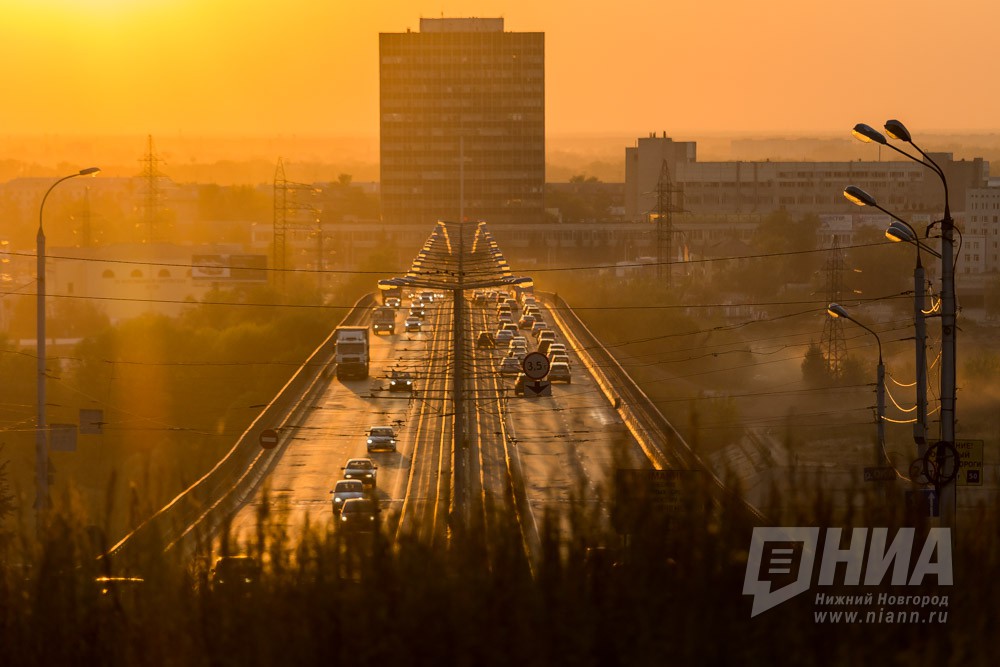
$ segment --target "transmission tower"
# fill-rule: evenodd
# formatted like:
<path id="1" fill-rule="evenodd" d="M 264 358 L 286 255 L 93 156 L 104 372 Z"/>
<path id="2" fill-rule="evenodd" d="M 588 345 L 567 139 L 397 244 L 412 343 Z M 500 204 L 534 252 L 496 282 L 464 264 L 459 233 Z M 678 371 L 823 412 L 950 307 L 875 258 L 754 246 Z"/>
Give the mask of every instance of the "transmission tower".
<path id="1" fill-rule="evenodd" d="M 313 185 L 288 181 L 285 176 L 283 159 L 279 157 L 275 172 L 273 190 L 273 267 L 281 286 L 284 286 L 287 263 L 287 231 L 306 230 L 317 231 L 319 235 L 317 269 L 321 272 L 323 268 L 322 253 L 322 229 L 319 223 L 319 209 L 312 203 L 303 200 L 305 196 L 312 196 L 320 191 Z M 301 222 L 301 211 L 309 212 L 309 222 Z"/>
<path id="2" fill-rule="evenodd" d="M 161 240 L 159 227 L 162 192 L 160 186 L 160 180 L 164 175 L 158 168 L 162 161 L 154 152 L 153 141 L 151 135 L 147 136 L 147 152 L 140 161 L 143 166 L 141 176 L 144 182 L 143 194 L 144 198 L 143 207 L 143 220 L 145 229 L 144 242 L 153 243 Z"/>
<path id="3" fill-rule="evenodd" d="M 842 364 L 846 354 L 846 343 L 843 330 L 843 323 L 841 318 L 831 317 L 825 317 L 821 349 L 829 370 L 832 374 L 839 374 L 842 369 Z M 831 252 L 826 262 L 826 289 L 827 303 L 839 303 L 843 289 L 844 254 L 840 247 L 839 240 L 834 236 Z"/>
<path id="4" fill-rule="evenodd" d="M 665 280 L 667 287 L 671 286 L 672 272 L 672 264 L 666 264 L 673 261 L 672 242 L 673 229 L 672 224 L 672 213 L 683 211 L 683 184 L 673 184 L 671 179 L 668 162 L 665 158 L 661 164 L 661 169 L 656 190 L 657 199 L 656 216 L 657 280 Z"/>

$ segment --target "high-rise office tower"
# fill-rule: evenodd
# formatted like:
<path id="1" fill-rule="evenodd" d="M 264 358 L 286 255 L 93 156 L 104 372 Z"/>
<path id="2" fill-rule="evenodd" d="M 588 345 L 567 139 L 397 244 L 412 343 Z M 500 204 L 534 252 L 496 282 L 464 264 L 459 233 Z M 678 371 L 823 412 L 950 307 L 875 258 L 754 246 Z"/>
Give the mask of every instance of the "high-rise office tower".
<path id="1" fill-rule="evenodd" d="M 505 32 L 503 19 L 420 19 L 420 32 L 380 33 L 380 81 L 381 191 L 383 220 L 390 223 L 432 223 L 438 220 L 484 220 L 494 223 L 537 223 L 543 220 L 545 164 L 544 125 L 544 33 Z"/>

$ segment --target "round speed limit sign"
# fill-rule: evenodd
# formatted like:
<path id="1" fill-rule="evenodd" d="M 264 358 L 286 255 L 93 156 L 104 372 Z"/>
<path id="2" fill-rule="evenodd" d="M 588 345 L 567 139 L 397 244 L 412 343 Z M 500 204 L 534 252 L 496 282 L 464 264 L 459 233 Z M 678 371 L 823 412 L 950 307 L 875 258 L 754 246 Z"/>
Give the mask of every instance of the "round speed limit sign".
<path id="1" fill-rule="evenodd" d="M 540 380 L 546 376 L 549 370 L 549 359 L 543 354 L 539 352 L 533 352 L 526 355 L 522 363 L 522 369 L 526 377 L 533 380 Z"/>

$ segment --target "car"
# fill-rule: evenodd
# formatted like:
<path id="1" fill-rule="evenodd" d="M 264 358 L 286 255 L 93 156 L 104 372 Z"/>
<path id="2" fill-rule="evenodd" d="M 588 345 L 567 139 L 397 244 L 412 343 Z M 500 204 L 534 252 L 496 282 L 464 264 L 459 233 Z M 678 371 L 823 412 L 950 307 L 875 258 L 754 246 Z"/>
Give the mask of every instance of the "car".
<path id="1" fill-rule="evenodd" d="M 538 332 L 536 339 L 539 344 L 545 340 L 555 341 L 555 332 L 550 329 L 543 329 Z"/>
<path id="2" fill-rule="evenodd" d="M 514 333 L 510 330 L 501 328 L 496 333 L 494 337 L 496 344 L 504 344 L 508 343 L 514 337 Z"/>
<path id="3" fill-rule="evenodd" d="M 521 362 L 514 357 L 510 357 L 509 356 L 501 359 L 500 363 L 498 365 L 498 373 L 503 376 L 517 376 L 521 371 Z"/>
<path id="4" fill-rule="evenodd" d="M 390 379 L 389 390 L 392 392 L 404 391 L 408 392 L 412 392 L 414 389 L 411 373 L 407 371 L 392 370 L 390 374 Z"/>
<path id="5" fill-rule="evenodd" d="M 433 292 L 422 292 L 420 295 L 420 299 L 421 303 L 426 304 L 430 304 L 434 302 L 435 296 Z"/>
<path id="6" fill-rule="evenodd" d="M 408 317 L 404 323 L 404 330 L 407 332 L 420 332 L 421 330 L 422 321 L 416 317 Z"/>
<path id="7" fill-rule="evenodd" d="M 515 323 L 506 323 L 502 325 L 502 328 L 511 332 L 513 336 L 519 336 L 519 329 Z"/>
<path id="8" fill-rule="evenodd" d="M 525 389 L 524 387 L 525 383 L 529 381 L 526 375 L 522 371 L 517 377 L 514 386 L 514 392 L 515 396 L 525 396 Z"/>
<path id="9" fill-rule="evenodd" d="M 564 363 L 551 363 L 547 377 L 549 382 L 564 382 L 570 385 L 571 381 L 571 374 L 568 364 Z"/>
<path id="10" fill-rule="evenodd" d="M 553 354 L 550 358 L 550 364 L 559 363 L 564 363 L 568 366 L 570 366 L 570 361 L 568 355 L 561 353 Z"/>
<path id="11" fill-rule="evenodd" d="M 409 316 L 418 318 L 423 319 L 426 314 L 425 308 L 422 306 L 416 305 L 410 307 L 409 312 Z"/>
<path id="12" fill-rule="evenodd" d="M 374 426 L 369 429 L 367 437 L 367 449 L 369 452 L 382 451 L 396 451 L 396 435 L 394 429 L 390 426 Z"/>
<path id="13" fill-rule="evenodd" d="M 498 320 L 501 325 L 513 323 L 513 317 L 510 313 L 505 311 L 499 315 Z"/>
<path id="14" fill-rule="evenodd" d="M 508 344 L 508 349 L 518 348 L 522 348 L 527 349 L 527 341 L 524 337 L 519 335 L 515 335 Z"/>
<path id="15" fill-rule="evenodd" d="M 523 348 L 511 348 L 508 352 L 508 357 L 517 359 L 520 365 L 524 360 L 527 354 L 527 350 Z"/>
<path id="16" fill-rule="evenodd" d="M 547 329 L 548 327 L 547 323 L 540 321 L 535 321 L 531 328 L 531 332 L 533 336 L 537 338 L 538 334 L 543 330 Z"/>
<path id="17" fill-rule="evenodd" d="M 344 503 L 349 499 L 360 498 L 364 498 L 364 485 L 360 480 L 352 479 L 342 479 L 336 483 L 334 489 L 329 492 L 332 494 L 332 510 L 335 515 L 339 514 Z"/>
<path id="18" fill-rule="evenodd" d="M 374 464 L 370 458 L 352 458 L 347 461 L 346 465 L 342 467 L 345 479 L 351 479 L 360 480 L 366 487 L 370 486 L 374 489 L 377 485 L 377 474 L 378 466 Z"/>
<path id="19" fill-rule="evenodd" d="M 384 305 L 388 307 L 397 308 L 401 308 L 401 299 L 397 297 L 387 297 L 385 300 Z"/>
<path id="20" fill-rule="evenodd" d="M 478 336 L 476 344 L 477 349 L 492 349 L 496 347 L 496 342 L 492 333 L 483 330 Z"/>
<path id="21" fill-rule="evenodd" d="M 251 594 L 259 584 L 261 569 L 257 559 L 250 556 L 238 555 L 236 556 L 224 556 L 219 558 L 211 572 L 211 582 L 213 591 L 226 592 L 242 595 Z"/>
<path id="22" fill-rule="evenodd" d="M 344 530 L 354 532 L 373 532 L 378 529 L 379 515 L 379 508 L 376 500 L 368 498 L 354 498 L 345 501 L 340 512 L 338 525 Z"/>
<path id="23" fill-rule="evenodd" d="M 551 362 L 552 355 L 560 354 L 567 354 L 567 350 L 564 343 L 553 342 L 549 345 L 545 354 L 549 357 Z"/>
<path id="24" fill-rule="evenodd" d="M 518 322 L 518 329 L 531 329 L 536 322 L 536 320 L 533 316 L 529 315 L 524 315 Z"/>

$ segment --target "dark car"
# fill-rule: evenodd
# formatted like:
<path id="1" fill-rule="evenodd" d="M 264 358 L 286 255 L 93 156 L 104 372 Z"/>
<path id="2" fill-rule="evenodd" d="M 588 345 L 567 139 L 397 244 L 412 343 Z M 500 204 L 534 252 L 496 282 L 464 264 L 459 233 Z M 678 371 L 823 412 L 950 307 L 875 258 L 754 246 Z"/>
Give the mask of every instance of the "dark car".
<path id="1" fill-rule="evenodd" d="M 366 486 L 376 487 L 377 483 L 377 471 L 378 467 L 368 458 L 353 458 L 348 460 L 347 464 L 342 468 L 345 479 L 356 479 L 361 481 Z"/>
<path id="2" fill-rule="evenodd" d="M 383 451 L 396 451 L 396 435 L 394 429 L 390 426 L 374 426 L 369 429 L 367 437 L 367 448 L 368 452 Z"/>
<path id="3" fill-rule="evenodd" d="M 379 515 L 379 509 L 376 500 L 365 498 L 356 498 L 345 501 L 340 513 L 339 526 L 345 530 L 355 532 L 372 532 L 378 529 Z"/>
<path id="4" fill-rule="evenodd" d="M 425 316 L 425 310 L 423 306 L 414 305 L 410 307 L 409 312 L 409 316 L 418 318 L 423 319 Z"/>
<path id="5" fill-rule="evenodd" d="M 478 336 L 476 344 L 477 349 L 494 349 L 496 346 L 496 342 L 494 336 L 491 332 L 483 331 Z"/>
<path id="6" fill-rule="evenodd" d="M 389 390 L 395 392 L 401 391 L 412 392 L 414 388 L 411 374 L 407 371 L 401 371 L 393 370 L 390 374 L 390 383 Z"/>
<path id="7" fill-rule="evenodd" d="M 241 594 L 249 593 L 259 585 L 261 570 L 260 566 L 256 559 L 250 556 L 224 556 L 217 560 L 211 574 L 212 589 L 218 591 L 229 591 Z"/>
<path id="8" fill-rule="evenodd" d="M 339 514 L 345 502 L 351 499 L 364 497 L 364 488 L 363 483 L 359 480 L 350 480 L 344 479 L 337 482 L 334 489 L 330 492 L 333 496 L 332 503 L 332 509 L 335 515 Z"/>

